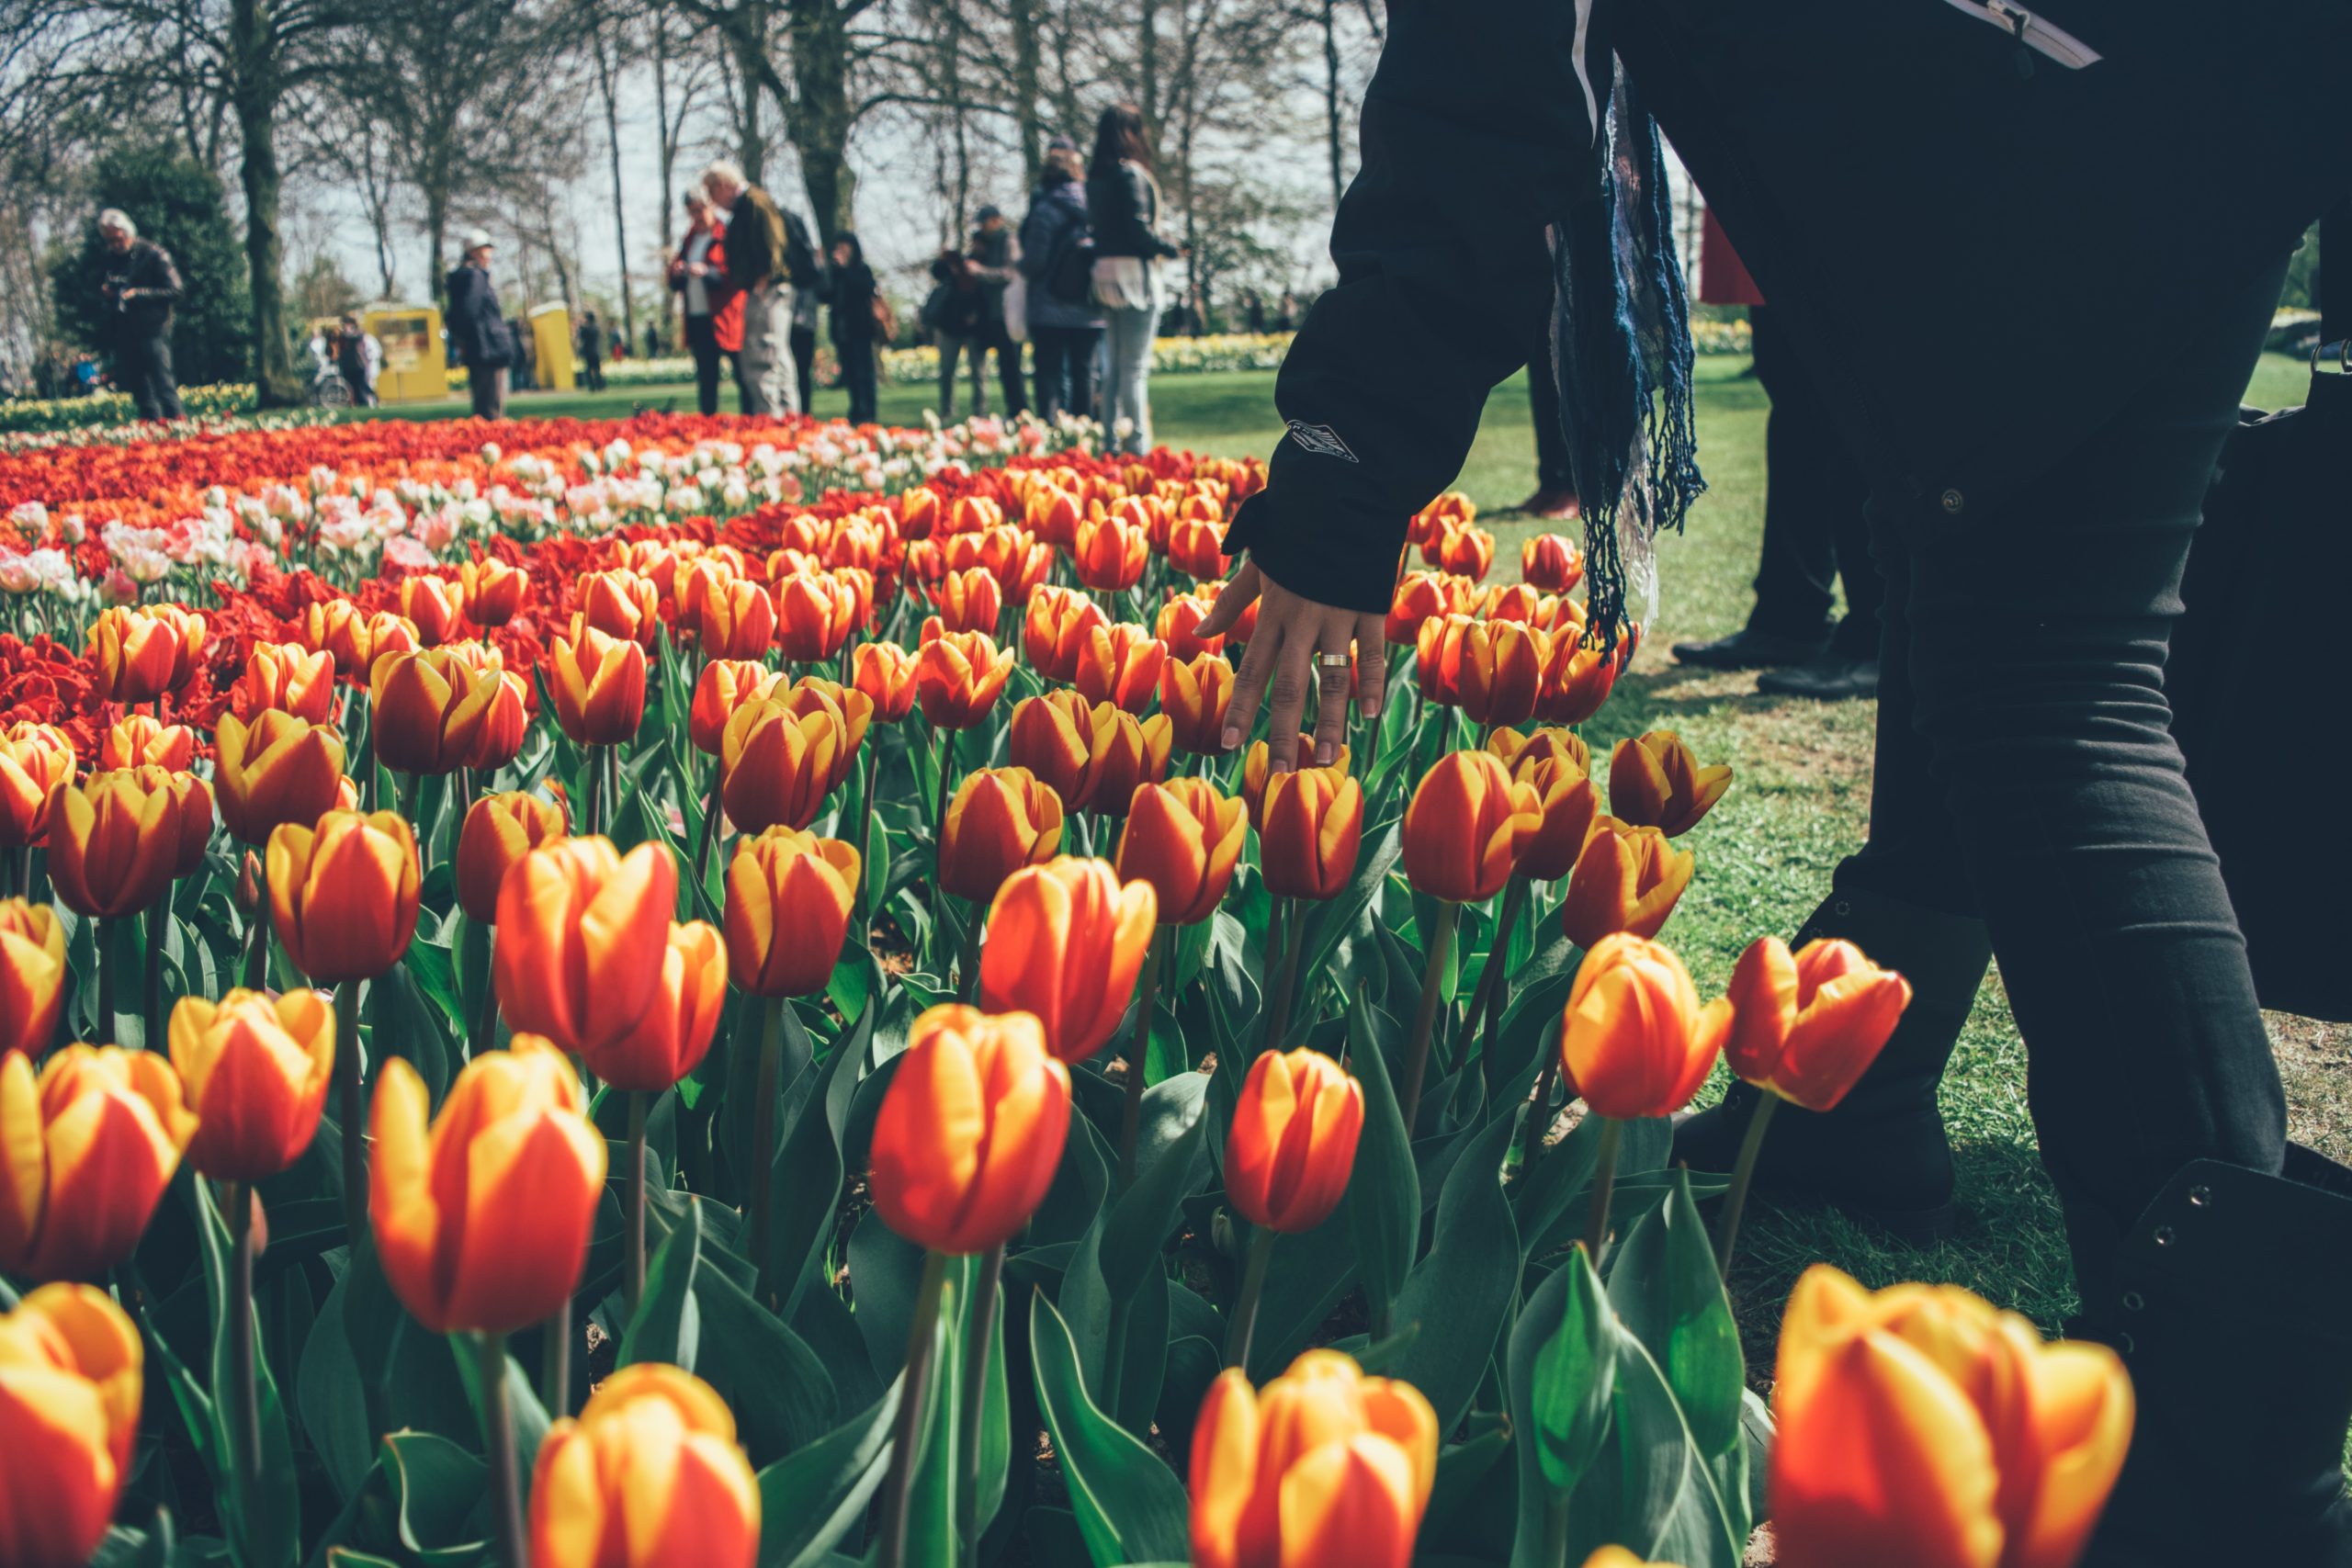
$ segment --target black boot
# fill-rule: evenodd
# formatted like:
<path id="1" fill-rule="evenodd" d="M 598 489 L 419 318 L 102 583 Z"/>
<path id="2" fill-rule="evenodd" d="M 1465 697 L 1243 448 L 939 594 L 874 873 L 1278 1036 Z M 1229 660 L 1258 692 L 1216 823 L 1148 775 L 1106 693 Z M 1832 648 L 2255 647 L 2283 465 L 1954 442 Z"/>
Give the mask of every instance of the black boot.
<path id="1" fill-rule="evenodd" d="M 2346 1501 L 2342 1463 L 2352 1400 L 2352 1172 L 2301 1146 L 2290 1145 L 2281 1178 L 2209 1160 L 2185 1166 L 2110 1253 L 2076 1257 L 2086 1310 L 2080 1332 L 2115 1346 L 2133 1378 L 2137 1411 L 2132 1449 L 2082 1568 L 2211 1568 L 2218 1562 L 2352 1568 L 2352 1506 Z"/>
<path id="2" fill-rule="evenodd" d="M 1817 1114 L 1786 1103 L 1776 1110 L 1758 1156 L 1751 1190 L 1778 1200 L 1827 1203 L 1919 1246 L 1949 1233 L 1954 1224 L 1952 1160 L 1937 1100 L 1938 1085 L 1990 962 L 1990 943 L 1982 922 L 1859 890 L 1837 891 L 1816 909 L 1791 945 L 1833 936 L 1854 942 L 1874 963 L 1903 975 L 1913 987 L 1913 998 L 1876 1062 L 1834 1111 Z M 1681 1120 L 1676 1126 L 1671 1160 L 1702 1171 L 1730 1171 L 1761 1091 L 1736 1080 L 1721 1104 Z"/>

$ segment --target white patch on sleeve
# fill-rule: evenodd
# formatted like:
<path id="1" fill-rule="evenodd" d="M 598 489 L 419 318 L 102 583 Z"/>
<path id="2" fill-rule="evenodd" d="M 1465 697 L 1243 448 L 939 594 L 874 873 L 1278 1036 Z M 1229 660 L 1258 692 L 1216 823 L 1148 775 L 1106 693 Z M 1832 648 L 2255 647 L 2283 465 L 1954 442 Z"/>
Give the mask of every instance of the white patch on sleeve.
<path id="1" fill-rule="evenodd" d="M 1360 463 L 1360 459 L 1335 430 L 1328 425 L 1293 420 L 1286 423 L 1291 436 L 1306 450 L 1316 455 L 1340 458 L 1351 463 Z"/>

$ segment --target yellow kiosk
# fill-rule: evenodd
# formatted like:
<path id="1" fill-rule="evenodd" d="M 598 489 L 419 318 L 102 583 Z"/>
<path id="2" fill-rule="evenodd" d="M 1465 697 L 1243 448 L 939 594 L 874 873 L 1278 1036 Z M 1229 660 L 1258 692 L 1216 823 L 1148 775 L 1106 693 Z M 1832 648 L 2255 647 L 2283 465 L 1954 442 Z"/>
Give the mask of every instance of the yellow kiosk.
<path id="1" fill-rule="evenodd" d="M 431 305 L 381 304 L 368 308 L 362 317 L 365 330 L 378 338 L 385 355 L 377 387 L 379 400 L 385 404 L 442 400 L 449 395 L 441 312 Z"/>
<path id="2" fill-rule="evenodd" d="M 567 305 L 550 302 L 532 309 L 528 317 L 536 355 L 535 375 L 537 386 L 544 390 L 570 391 L 575 388 L 575 366 L 571 320 Z"/>

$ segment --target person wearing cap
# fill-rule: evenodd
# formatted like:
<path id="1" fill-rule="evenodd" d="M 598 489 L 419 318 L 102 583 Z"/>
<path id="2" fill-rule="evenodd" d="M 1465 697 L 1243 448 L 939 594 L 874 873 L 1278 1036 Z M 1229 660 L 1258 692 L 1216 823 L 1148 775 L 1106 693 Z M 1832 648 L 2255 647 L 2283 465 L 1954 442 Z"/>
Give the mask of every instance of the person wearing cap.
<path id="1" fill-rule="evenodd" d="M 446 330 L 451 354 L 467 368 L 473 414 L 485 419 L 503 419 L 508 371 L 515 357 L 514 339 L 506 323 L 487 269 L 494 246 L 490 234 L 477 227 L 467 233 L 461 263 L 444 280 L 447 304 Z"/>
<path id="2" fill-rule="evenodd" d="M 1006 290 L 1015 273 L 1017 252 L 1012 231 L 1001 209 L 991 204 L 979 209 L 966 254 L 980 284 L 983 296 L 978 339 L 973 349 L 975 377 L 982 377 L 988 353 L 995 351 L 1006 417 L 1015 417 L 1025 410 L 1019 344 L 1012 338 L 1006 315 Z M 976 400 L 975 412 L 985 412 L 985 407 Z"/>
<path id="3" fill-rule="evenodd" d="M 182 293 L 182 281 L 169 254 L 153 241 L 140 238 L 134 221 L 120 209 L 108 209 L 99 214 L 97 227 L 100 243 L 93 265 L 102 302 L 100 344 L 110 355 L 115 384 L 131 398 L 140 420 L 179 419 L 185 416 L 173 373 L 169 341 L 175 303 Z"/>

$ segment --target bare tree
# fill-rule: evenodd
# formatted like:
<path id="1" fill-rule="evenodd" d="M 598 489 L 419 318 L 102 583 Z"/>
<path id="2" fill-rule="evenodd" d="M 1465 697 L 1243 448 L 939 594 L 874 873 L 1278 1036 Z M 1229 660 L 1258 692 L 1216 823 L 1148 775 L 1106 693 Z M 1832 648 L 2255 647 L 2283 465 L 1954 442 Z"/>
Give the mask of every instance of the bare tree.
<path id="1" fill-rule="evenodd" d="M 628 17 L 599 6 L 588 17 L 588 28 L 599 98 L 603 106 L 612 189 L 612 208 L 626 341 L 635 343 L 634 300 L 626 218 L 627 194 L 623 179 L 620 141 L 619 67 L 616 53 L 625 59 L 628 45 Z"/>

